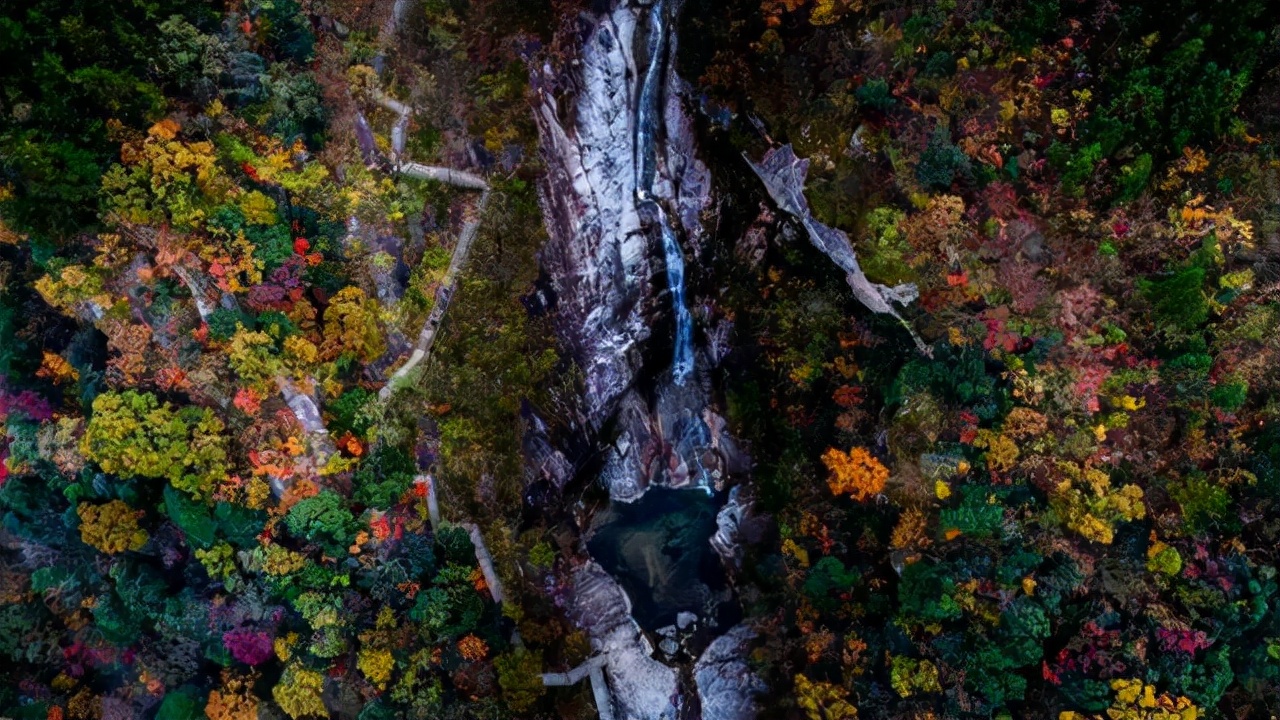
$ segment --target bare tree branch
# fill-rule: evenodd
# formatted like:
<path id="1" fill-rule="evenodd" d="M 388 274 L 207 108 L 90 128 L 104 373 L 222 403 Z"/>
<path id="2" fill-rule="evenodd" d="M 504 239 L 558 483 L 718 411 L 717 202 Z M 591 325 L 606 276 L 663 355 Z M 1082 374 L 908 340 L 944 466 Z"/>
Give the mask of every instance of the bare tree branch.
<path id="1" fill-rule="evenodd" d="M 440 182 L 467 189 L 482 191 L 486 191 L 490 188 L 483 178 L 468 172 L 455 170 L 443 167 L 429 166 L 414 162 L 403 162 L 396 165 L 396 171 L 410 177 Z"/>
<path id="2" fill-rule="evenodd" d="M 893 304 L 905 305 L 918 298 L 918 291 L 912 283 L 889 287 L 871 282 L 862 270 L 847 233 L 818 222 L 811 213 L 804 191 L 809 161 L 797 158 L 789 144 L 769 150 L 758 165 L 746 157 L 748 163 L 763 183 L 767 192 L 781 210 L 797 218 L 805 229 L 813 245 L 825 254 L 846 273 L 846 279 L 856 299 L 873 312 L 892 315 L 907 329 L 920 352 L 928 357 L 932 351 L 899 313 Z"/>

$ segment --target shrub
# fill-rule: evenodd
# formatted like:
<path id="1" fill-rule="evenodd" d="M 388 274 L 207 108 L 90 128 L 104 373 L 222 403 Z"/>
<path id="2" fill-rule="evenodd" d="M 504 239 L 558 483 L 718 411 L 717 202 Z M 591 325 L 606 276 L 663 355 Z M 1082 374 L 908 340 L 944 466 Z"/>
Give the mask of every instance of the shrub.
<path id="1" fill-rule="evenodd" d="M 1145 189 L 1152 171 L 1152 156 L 1148 153 L 1142 153 L 1130 164 L 1124 165 L 1117 179 L 1118 190 L 1117 201 L 1126 202 L 1137 199 Z"/>
<path id="2" fill-rule="evenodd" d="M 1149 571 L 1171 577 L 1175 576 L 1182 570 L 1182 558 L 1177 549 L 1162 542 L 1157 541 L 1152 543 L 1148 550 L 1146 567 Z"/>
<path id="3" fill-rule="evenodd" d="M 76 511 L 81 521 L 80 528 L 81 539 L 84 543 L 105 553 L 114 555 L 129 550 L 135 551 L 141 549 L 148 540 L 148 534 L 137 525 L 138 512 L 122 501 L 113 500 L 100 505 L 96 505 L 84 503 L 77 506 Z"/>
<path id="4" fill-rule="evenodd" d="M 1210 392 L 1210 400 L 1217 407 L 1227 412 L 1233 412 L 1241 408 L 1247 402 L 1249 386 L 1246 381 L 1234 381 L 1220 384 L 1214 387 Z"/>
<path id="5" fill-rule="evenodd" d="M 970 161 L 963 151 L 952 143 L 944 130 L 938 130 L 931 138 L 925 150 L 921 154 L 915 173 L 917 181 L 927 189 L 948 190 L 958 177 L 965 178 L 970 177 Z"/>
<path id="6" fill-rule="evenodd" d="M 497 657 L 494 662 L 503 696 L 509 707 L 518 714 L 529 711 L 546 691 L 541 676 L 543 669 L 543 661 L 541 652 L 522 649 Z"/>
<path id="7" fill-rule="evenodd" d="M 796 704 L 802 709 L 809 720 L 855 720 L 858 713 L 856 707 L 847 700 L 848 691 L 836 684 L 812 681 L 802 673 L 794 677 Z"/>
<path id="8" fill-rule="evenodd" d="M 941 692 L 937 667 L 931 662 L 927 660 L 920 660 L 903 656 L 895 656 L 892 660 L 890 672 L 890 681 L 893 688 L 901 697 L 905 698 L 917 693 Z"/>
<path id="9" fill-rule="evenodd" d="M 274 654 L 273 638 L 265 632 L 243 629 L 226 632 L 222 638 L 224 646 L 235 660 L 252 666 L 262 664 L 271 658 Z"/>
<path id="10" fill-rule="evenodd" d="M 354 538 L 356 523 L 343 498 L 331 490 L 325 490 L 315 496 L 303 499 L 293 506 L 286 515 L 285 524 L 292 535 L 321 546 L 328 555 L 339 557 L 345 556 Z"/>
<path id="11" fill-rule="evenodd" d="M 934 623 L 959 618 L 962 614 L 962 610 L 952 596 L 955 591 L 955 582 L 948 575 L 946 566 L 929 564 L 923 560 L 908 565 L 903 569 L 898 590 L 899 608 L 899 615 L 923 623 Z"/>
<path id="12" fill-rule="evenodd" d="M 205 715 L 195 689 L 185 687 L 167 692 L 156 714 L 156 720 L 203 720 Z"/>
<path id="13" fill-rule="evenodd" d="M 803 586 L 804 592 L 812 601 L 816 607 L 823 609 L 833 609 L 837 604 L 831 593 L 847 592 L 859 581 L 860 575 L 856 569 L 848 570 L 841 561 L 833 556 L 825 556 L 811 568 Z"/>
<path id="14" fill-rule="evenodd" d="M 971 537 L 990 537 L 998 535 L 1004 516 L 1004 505 L 993 502 L 989 502 L 985 492 L 975 488 L 966 491 L 962 503 L 957 507 L 945 508 L 940 512 L 939 525 L 943 532 L 957 531 L 963 535 Z"/>
<path id="15" fill-rule="evenodd" d="M 106 472 L 120 475 L 167 479 L 174 487 L 198 498 L 207 496 L 213 485 L 227 476 L 227 439 L 223 433 L 224 425 L 210 409 L 190 406 L 175 410 L 169 403 L 161 404 L 155 395 L 128 390 L 122 393 L 109 392 L 99 395 L 92 403 L 93 413 L 81 442 L 81 451 Z"/>
<path id="16" fill-rule="evenodd" d="M 367 648 L 361 650 L 357 657 L 357 667 L 371 683 L 380 689 L 385 689 L 390 679 L 395 666 L 394 659 L 390 651 L 383 649 L 375 649 Z"/>
<path id="17" fill-rule="evenodd" d="M 881 112 L 887 111 L 895 105 L 896 101 L 886 80 L 882 78 L 874 78 L 861 86 L 855 91 L 855 95 L 860 105 Z"/>
<path id="18" fill-rule="evenodd" d="M 1179 481 L 1172 484 L 1169 489 L 1169 494 L 1181 507 L 1186 527 L 1193 533 L 1202 532 L 1214 524 L 1227 519 L 1232 500 L 1226 490 L 1210 480 L 1203 473 L 1191 473 Z"/>
<path id="19" fill-rule="evenodd" d="M 414 458 L 399 448 L 387 445 L 379 445 L 360 465 L 353 476 L 354 498 L 355 502 L 379 509 L 386 509 L 395 505 L 413 483 L 417 468 Z"/>
<path id="20" fill-rule="evenodd" d="M 328 717 L 328 712 L 322 700 L 324 677 L 319 673 L 294 664 L 288 667 L 272 690 L 272 694 L 276 702 L 285 713 L 295 720 L 305 717 L 313 716 Z"/>
<path id="21" fill-rule="evenodd" d="M 1205 278 L 1205 269 L 1198 267 L 1188 267 L 1163 280 L 1143 282 L 1140 286 L 1153 309 L 1153 316 L 1157 326 L 1162 329 L 1189 332 L 1197 328 L 1209 318 L 1209 306 L 1207 298 L 1202 290 Z"/>

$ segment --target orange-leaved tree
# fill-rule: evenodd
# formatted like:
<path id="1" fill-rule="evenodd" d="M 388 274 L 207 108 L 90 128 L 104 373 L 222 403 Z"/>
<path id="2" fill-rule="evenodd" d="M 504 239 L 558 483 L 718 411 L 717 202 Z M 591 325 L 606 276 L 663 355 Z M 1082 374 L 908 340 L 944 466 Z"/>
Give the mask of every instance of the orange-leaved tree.
<path id="1" fill-rule="evenodd" d="M 833 448 L 828 449 L 822 456 L 822 460 L 829 470 L 828 485 L 834 495 L 849 494 L 853 499 L 861 502 L 883 491 L 889 475 L 888 469 L 864 448 L 856 447 L 846 452 Z"/>

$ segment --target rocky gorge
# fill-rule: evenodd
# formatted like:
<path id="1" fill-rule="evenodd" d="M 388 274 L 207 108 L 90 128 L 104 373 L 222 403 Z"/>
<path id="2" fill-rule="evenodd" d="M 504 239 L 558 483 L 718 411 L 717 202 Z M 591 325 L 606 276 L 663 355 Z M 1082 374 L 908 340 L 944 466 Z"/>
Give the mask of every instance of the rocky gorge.
<path id="1" fill-rule="evenodd" d="M 696 523 L 681 508 L 705 508 L 713 514 L 734 486 L 748 481 L 749 463 L 716 411 L 709 380 L 716 359 L 700 341 L 685 285 L 686 254 L 695 261 L 706 242 L 704 223 L 714 201 L 711 174 L 698 155 L 686 86 L 676 72 L 678 0 L 643 3 L 622 0 L 600 13 L 583 13 L 580 49 L 568 68 L 533 67 L 534 106 L 546 169 L 540 191 L 549 240 L 540 257 L 557 295 L 556 331 L 584 373 L 583 430 L 604 449 L 597 476 L 616 508 L 597 517 L 587 535 L 594 559 L 577 571 L 572 611 L 600 655 L 619 715 L 626 718 L 753 717 L 752 694 L 758 689 L 744 666 L 727 659 L 751 632 L 747 627 L 717 626 L 720 606 L 733 603 L 731 589 L 713 590 L 707 583 L 735 561 L 740 506 L 736 502 Z M 703 633 L 702 653 L 677 662 L 675 636 L 696 623 L 714 629 Z M 667 627 L 641 627 L 630 610 L 635 606 L 649 622 L 670 612 Z M 596 561 L 603 560 L 621 578 L 610 576 Z M 671 582 L 683 585 L 679 598 L 671 596 Z M 660 528 L 668 522 L 679 537 Z"/>

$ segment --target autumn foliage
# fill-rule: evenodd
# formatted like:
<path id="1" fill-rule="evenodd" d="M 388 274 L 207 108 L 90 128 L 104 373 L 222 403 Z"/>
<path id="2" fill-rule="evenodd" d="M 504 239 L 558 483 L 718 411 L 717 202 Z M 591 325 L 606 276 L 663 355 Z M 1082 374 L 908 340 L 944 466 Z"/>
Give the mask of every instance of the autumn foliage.
<path id="1" fill-rule="evenodd" d="M 506 581 L 508 612 L 552 628 L 521 650 L 521 676 L 505 700 L 495 664 L 512 653 L 512 632 L 479 571 L 470 535 L 433 531 L 424 498 L 408 492 L 416 478 L 433 471 L 450 489 L 447 516 L 482 522 L 504 571 L 541 540 L 539 528 L 516 540 L 501 523 L 520 514 L 520 480 L 471 508 L 466 498 L 482 475 L 520 478 L 519 408 L 558 360 L 542 328 L 529 323 L 521 302 L 541 238 L 535 187 L 526 180 L 495 180 L 494 213 L 473 245 L 496 280 L 489 289 L 455 298 L 430 376 L 424 366 L 386 394 L 379 392 L 412 352 L 475 197 L 438 182 L 410 181 L 388 165 L 364 162 L 357 139 L 344 129 L 359 111 L 378 124 L 382 149 L 389 125 L 374 102 L 351 105 L 343 70 L 365 56 L 366 39 L 346 47 L 332 30 L 337 13 L 356 38 L 376 36 L 382 9 L 339 2 L 323 11 L 295 1 L 71 5 L 39 0 L 22 8 L 0 7 L 6 53 L 43 58 L 19 89 L 9 69 L 0 69 L 6 97 L 26 109 L 0 117 L 0 461 L 0 716 L 92 718 L 353 718 L 509 716 L 508 704 L 531 708 L 544 691 L 526 686 L 548 662 L 559 662 L 564 613 L 542 597 L 550 569 Z M 417 105 L 436 80 L 408 56 L 371 81 Z M 442 443 L 440 426 L 424 420 L 432 400 L 478 430 Z M 505 50 L 501 58 L 451 69 L 445 83 L 461 87 L 518 59 Z M 527 116 L 523 74 L 507 72 L 505 114 Z M 431 25 L 462 29 L 448 4 L 422 10 Z M 443 453 L 468 458 L 470 474 L 437 470 Z M 425 117 L 409 131 L 416 144 L 438 132 Z M 413 149 L 425 163 L 447 164 L 430 143 Z M 402 74 L 421 79 L 414 90 L 389 81 Z M 50 106 L 50 91 L 75 105 Z M 478 121 L 498 125 L 492 106 Z M 493 9 L 469 9 L 477 22 Z"/>
<path id="2" fill-rule="evenodd" d="M 122 501 L 114 500 L 100 505 L 82 504 L 77 507 L 77 513 L 80 519 L 80 532 L 83 542 L 105 553 L 113 555 L 129 550 L 140 550 L 148 539 L 148 534 L 138 526 L 138 512 Z"/>
<path id="3" fill-rule="evenodd" d="M 862 502 L 882 492 L 889 475 L 888 469 L 865 449 L 860 447 L 855 447 L 846 452 L 831 448 L 823 454 L 822 461 L 829 471 L 828 486 L 834 495 L 848 495 L 857 501 Z"/>
<path id="4" fill-rule="evenodd" d="M 712 172 L 714 233 L 681 239 L 700 359 L 697 395 L 751 455 L 747 464 L 722 444 L 695 453 L 737 508 L 716 517 L 715 550 L 697 569 L 725 575 L 712 594 L 732 621 L 679 634 L 678 662 L 687 668 L 728 627 L 750 630 L 739 678 L 768 718 L 1212 720 L 1280 716 L 1280 172 L 1276 13 L 1266 0 L 1071 3 L 1067 1 L 701 0 L 671 19 L 675 99 L 695 114 L 688 149 Z M 553 335 L 577 311 L 553 291 L 567 281 L 607 289 L 623 278 L 542 276 L 544 181 L 529 97 L 573 92 L 573 44 L 601 7 L 657 7 L 635 2 L 247 0 L 225 3 L 22 1 L 0 10 L 0 560 L 0 716 L 20 718 L 319 718 L 596 718 L 588 687 L 548 688 L 541 679 L 591 658 L 593 641 L 569 619 L 585 529 L 609 501 L 579 473 L 611 439 L 612 420 L 582 431 L 580 357 L 617 345 L 555 347 Z M 902 287 L 901 322 L 870 309 L 809 235 L 813 222 L 846 237 L 869 282 Z M 808 164 L 801 199 L 812 222 L 780 209 L 743 165 L 785 142 Z M 493 193 L 481 214 L 474 193 L 402 173 L 407 158 L 483 175 Z M 670 358 L 660 320 L 630 358 L 641 398 Z M 447 305 L 429 360 L 388 388 L 432 313 Z M 484 216 L 454 292 L 441 293 L 464 225 Z M 659 477 L 676 457 L 656 436 L 632 458 Z M 377 36 L 393 5 L 413 7 L 391 53 Z M 494 575 L 479 570 L 470 534 L 448 520 L 474 521 L 493 556 Z M 699 179 L 665 212 L 682 225 L 700 213 L 684 194 L 708 187 Z M 405 126 L 376 99 L 379 92 L 415 107 Z M 646 319 L 668 308 L 634 294 Z M 405 153 L 388 157 L 394 133 L 404 133 Z"/>

